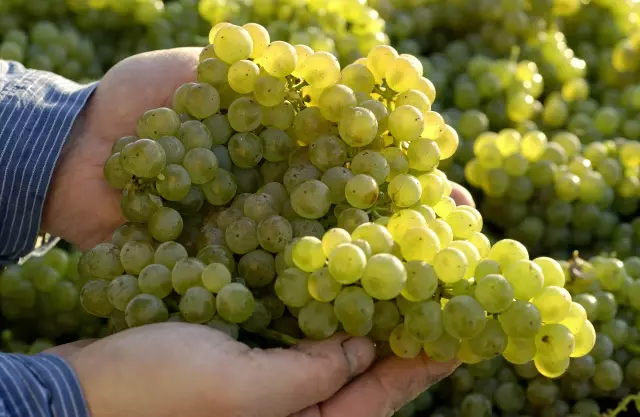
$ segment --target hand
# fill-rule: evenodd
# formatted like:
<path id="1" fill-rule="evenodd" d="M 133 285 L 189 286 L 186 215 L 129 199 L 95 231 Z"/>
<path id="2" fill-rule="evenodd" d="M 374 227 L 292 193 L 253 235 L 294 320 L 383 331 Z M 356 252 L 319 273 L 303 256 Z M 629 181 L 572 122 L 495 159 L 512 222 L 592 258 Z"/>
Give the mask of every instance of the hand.
<path id="1" fill-rule="evenodd" d="M 55 348 L 48 352 L 65 356 L 77 373 L 93 417 L 129 416 L 184 417 L 214 416 L 225 417 L 389 417 L 404 404 L 453 371 L 458 364 L 431 362 L 424 355 L 412 360 L 388 358 L 371 366 L 375 358 L 374 345 L 368 339 L 337 335 L 327 341 L 315 342 L 305 341 L 291 349 L 252 349 L 222 333 L 204 326 L 179 323 L 164 323 L 128 330 L 92 343 L 84 341 Z"/>
<path id="2" fill-rule="evenodd" d="M 116 139 L 135 133 L 138 119 L 146 110 L 159 107 L 170 106 L 175 89 L 182 84 L 194 80 L 201 48 L 180 48 L 146 53 L 125 59 L 108 71 L 73 127 L 70 137 L 56 168 L 43 215 L 42 230 L 73 243 L 83 250 L 87 250 L 101 242 L 109 241 L 113 231 L 125 221 L 120 211 L 121 192 L 110 187 L 104 179 L 103 166 Z M 460 204 L 474 205 L 470 194 L 463 188 L 454 183 L 452 197 Z"/>
<path id="3" fill-rule="evenodd" d="M 112 146 L 120 137 L 135 134 L 138 118 L 148 109 L 170 106 L 175 89 L 184 83 L 194 80 L 201 48 L 180 48 L 170 50 L 145 53 L 125 59 L 107 72 L 75 124 L 56 168 L 45 206 L 41 230 L 76 244 L 81 250 L 87 250 L 101 242 L 109 241 L 114 230 L 126 221 L 120 211 L 121 192 L 110 187 L 104 179 L 103 170 L 104 163 L 111 153 Z"/>

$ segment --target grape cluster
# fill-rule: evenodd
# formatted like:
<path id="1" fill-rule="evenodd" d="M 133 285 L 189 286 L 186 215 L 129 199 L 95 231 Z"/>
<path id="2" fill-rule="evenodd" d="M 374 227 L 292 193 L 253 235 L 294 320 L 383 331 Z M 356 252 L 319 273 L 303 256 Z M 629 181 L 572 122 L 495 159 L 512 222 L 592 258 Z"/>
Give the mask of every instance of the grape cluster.
<path id="1" fill-rule="evenodd" d="M 0 273 L 0 330 L 4 329 L 7 333 L 2 336 L 3 341 L 11 351 L 22 351 L 25 341 L 30 341 L 36 338 L 45 338 L 52 341 L 66 341 L 96 336 L 105 334 L 106 328 L 99 319 L 85 312 L 79 301 L 79 293 L 84 283 L 77 271 L 77 265 L 82 253 L 75 251 L 69 252 L 57 246 L 41 256 L 31 256 L 20 265 L 10 265 Z"/>
<path id="2" fill-rule="evenodd" d="M 213 24 L 225 21 L 229 21 L 240 25 L 249 22 L 256 22 L 264 25 L 274 40 L 286 41 L 292 44 L 308 44 L 313 50 L 329 52 L 337 56 L 341 63 L 349 63 L 366 54 L 374 46 L 388 43 L 388 37 L 384 31 L 385 22 L 374 8 L 367 6 L 367 0 L 200 0 L 198 6 L 201 16 Z"/>
<path id="3" fill-rule="evenodd" d="M 563 374 L 571 357 L 580 357 L 591 351 L 596 334 L 582 307 L 570 299 L 560 265 L 550 257 L 531 260 L 524 245 L 508 238 L 492 245 L 482 232 L 482 216 L 472 206 L 456 206 L 448 179 L 437 168 L 440 160 L 452 157 L 458 146 L 458 135 L 431 106 L 436 90 L 423 76 L 420 60 L 387 46 L 375 46 L 367 56 L 342 69 L 333 55 L 280 41 L 271 42 L 268 31 L 258 24 L 235 25 L 221 22 L 210 31 L 211 44 L 202 51 L 196 81 L 177 88 L 171 108 L 149 109 L 139 120 L 136 135 L 120 138 L 105 165 L 105 177 L 111 186 L 123 190 L 121 208 L 129 222 L 115 232 L 111 242 L 99 245 L 81 257 L 78 268 L 87 280 L 79 296 L 86 311 L 107 318 L 115 311 L 124 312 L 127 327 L 174 320 L 222 326 L 236 336 L 240 327 L 249 332 L 272 331 L 297 320 L 297 334 L 324 340 L 340 329 L 352 335 L 369 335 L 380 342 L 381 354 L 387 351 L 404 358 L 416 357 L 423 349 L 433 360 L 446 361 L 455 358 L 473 364 L 500 354 L 515 364 L 533 360 L 542 374 L 553 377 Z"/>

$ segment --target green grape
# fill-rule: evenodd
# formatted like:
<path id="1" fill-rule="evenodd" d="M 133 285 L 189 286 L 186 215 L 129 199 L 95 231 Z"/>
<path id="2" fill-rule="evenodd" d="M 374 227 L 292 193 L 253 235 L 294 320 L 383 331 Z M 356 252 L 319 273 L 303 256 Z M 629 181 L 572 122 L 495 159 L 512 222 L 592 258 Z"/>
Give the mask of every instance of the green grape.
<path id="1" fill-rule="evenodd" d="M 321 240 L 312 236 L 305 236 L 296 242 L 292 251 L 292 259 L 296 267 L 306 272 L 312 272 L 323 267 L 326 261 L 326 257 L 323 250 Z"/>
<path id="2" fill-rule="evenodd" d="M 345 66 L 342 70 L 341 75 L 341 83 L 349 87 L 355 91 L 370 94 L 374 87 L 375 81 L 373 74 L 365 65 L 355 63 Z"/>
<path id="3" fill-rule="evenodd" d="M 492 247 L 487 258 L 497 261 L 503 271 L 510 265 L 521 260 L 529 260 L 529 255 L 526 247 L 519 242 L 511 239 L 504 239 L 495 243 Z"/>
<path id="4" fill-rule="evenodd" d="M 388 115 L 388 129 L 397 141 L 408 141 L 408 142 L 419 139 L 425 127 L 425 122 L 422 111 L 412 105 L 399 105 L 396 103 L 397 107 Z"/>
<path id="5" fill-rule="evenodd" d="M 418 261 L 433 262 L 441 247 L 439 239 L 435 232 L 426 227 L 417 227 L 408 230 L 404 235 L 402 239 L 399 243 L 402 253 L 403 258 L 407 261 Z"/>
<path id="6" fill-rule="evenodd" d="M 353 90 L 347 86 L 342 84 L 335 84 L 323 90 L 318 101 L 318 106 L 323 116 L 328 120 L 337 123 L 340 121 L 345 110 L 356 106 L 357 102 Z"/>
<path id="7" fill-rule="evenodd" d="M 388 185 L 388 193 L 395 205 L 403 208 L 412 206 L 420 200 L 422 192 L 422 184 L 416 177 L 406 174 L 399 174 L 392 179 Z"/>
<path id="8" fill-rule="evenodd" d="M 231 273 L 225 265 L 220 263 L 211 263 L 202 270 L 201 279 L 204 287 L 209 291 L 213 293 L 219 293 L 221 289 L 232 281 Z"/>
<path id="9" fill-rule="evenodd" d="M 471 297 L 464 295 L 454 297 L 444 306 L 443 313 L 443 322 L 445 330 L 452 336 L 461 339 L 469 339 L 479 335 L 486 323 L 486 319 L 484 311 L 479 303 Z"/>
<path id="10" fill-rule="evenodd" d="M 114 143 L 111 150 L 111 155 L 115 155 L 116 153 L 120 153 L 125 146 L 139 139 L 137 136 L 123 136 Z"/>
<path id="11" fill-rule="evenodd" d="M 522 338 L 512 337 L 508 337 L 506 348 L 502 353 L 502 356 L 510 363 L 518 365 L 522 365 L 531 362 L 534 358 L 537 352 L 536 348 L 535 339 L 532 337 Z"/>
<path id="12" fill-rule="evenodd" d="M 30 278 L 36 290 L 43 292 L 48 293 L 53 290 L 56 284 L 62 280 L 62 276 L 60 272 L 49 266 L 43 265 L 38 268 Z"/>
<path id="13" fill-rule="evenodd" d="M 295 116 L 295 111 L 290 101 L 285 101 L 271 107 L 262 106 L 262 123 L 265 127 L 283 130 L 290 128 L 293 124 Z"/>
<path id="14" fill-rule="evenodd" d="M 137 136 L 141 138 L 158 139 L 163 136 L 174 136 L 177 132 L 180 125 L 180 119 L 177 113 L 171 109 L 163 107 L 146 111 L 139 119 L 137 125 Z"/>
<path id="15" fill-rule="evenodd" d="M 238 132 L 249 132 L 255 130 L 260 125 L 262 117 L 262 112 L 260 104 L 254 100 L 248 97 L 240 97 L 233 101 L 229 107 L 227 117 L 230 124 L 233 129 Z"/>
<path id="16" fill-rule="evenodd" d="M 193 184 L 204 184 L 210 182 L 217 176 L 219 172 L 217 159 L 214 153 L 208 149 L 202 148 L 195 148 L 190 150 L 186 153 L 182 164 L 189 175 Z"/>
<path id="17" fill-rule="evenodd" d="M 209 35 L 210 43 L 214 45 L 215 54 L 228 64 L 231 64 L 240 60 L 249 58 L 253 51 L 253 41 L 251 36 L 248 31 L 241 27 L 229 23 L 219 27 Z"/>
<path id="18" fill-rule="evenodd" d="M 260 57 L 260 61 L 262 66 L 266 72 L 275 77 L 285 77 L 294 71 L 298 62 L 303 62 L 299 58 L 296 48 L 286 42 L 280 41 L 275 41 L 268 44 Z"/>
<path id="19" fill-rule="evenodd" d="M 456 356 L 460 347 L 460 340 L 452 336 L 445 332 L 442 332 L 439 338 L 434 341 L 424 343 L 423 348 L 428 357 L 433 360 L 440 362 L 446 362 L 454 359 Z"/>
<path id="20" fill-rule="evenodd" d="M 542 270 L 536 263 L 526 260 L 519 260 L 508 265 L 504 270 L 504 276 L 511 285 L 513 289 L 515 299 L 528 300 L 537 296 L 543 291 L 544 279 Z"/>
<path id="21" fill-rule="evenodd" d="M 373 299 L 360 287 L 356 286 L 349 286 L 342 289 L 334 301 L 334 311 L 338 319 L 344 326 L 357 327 L 371 320 L 375 311 Z"/>
<path id="22" fill-rule="evenodd" d="M 216 302 L 215 298 L 211 292 L 203 287 L 196 286 L 188 289 L 182 296 L 180 300 L 179 307 L 182 318 L 187 322 L 192 323 L 206 323 L 212 319 L 216 312 Z"/>
<path id="23" fill-rule="evenodd" d="M 117 229 L 114 232 L 112 236 L 112 243 L 121 249 L 128 241 L 144 241 L 149 243 L 153 243 L 153 239 L 149 233 L 146 225 L 139 223 L 125 223 Z"/>
<path id="24" fill-rule="evenodd" d="M 382 154 L 378 152 L 369 150 L 365 150 L 355 155 L 351 162 L 350 167 L 353 174 L 365 174 L 374 178 L 379 185 L 384 183 L 390 172 L 390 168 L 388 162 Z"/>
<path id="25" fill-rule="evenodd" d="M 171 277 L 174 290 L 179 294 L 184 294 L 189 287 L 202 286 L 202 281 L 201 276 L 205 266 L 200 260 L 193 258 L 186 258 L 178 261 L 172 270 Z"/>
<path id="26" fill-rule="evenodd" d="M 467 273 L 469 263 L 463 251 L 456 248 L 446 247 L 437 253 L 433 260 L 433 266 L 438 277 L 442 281 L 450 284 L 463 279 Z"/>
<path id="27" fill-rule="evenodd" d="M 259 245 L 257 234 L 257 227 L 255 222 L 247 217 L 243 217 L 230 224 L 225 231 L 225 241 L 229 249 L 235 253 L 240 254 L 245 254 L 257 248 Z"/>
<path id="28" fill-rule="evenodd" d="M 460 141 L 459 137 L 456 131 L 450 125 L 445 125 L 442 134 L 437 138 L 433 140 L 437 143 L 440 153 L 440 159 L 443 160 L 452 157 L 455 153 L 459 147 Z"/>
<path id="29" fill-rule="evenodd" d="M 267 286 L 272 282 L 276 275 L 274 258 L 272 254 L 259 249 L 248 253 L 242 257 L 238 263 L 238 273 L 245 281 L 247 286 L 251 288 L 259 288 Z"/>
<path id="30" fill-rule="evenodd" d="M 184 152 L 188 152 L 192 149 L 199 148 L 203 148 L 210 149 L 213 145 L 213 139 L 210 130 L 201 122 L 194 120 L 188 120 L 181 125 L 177 135 L 178 138 L 184 146 Z"/>
<path id="31" fill-rule="evenodd" d="M 541 269 L 543 273 L 544 277 L 544 286 L 554 286 L 563 287 L 565 283 L 565 276 L 563 271 L 559 263 L 555 260 L 551 258 L 545 257 L 540 257 L 533 260 L 534 263 L 538 265 Z"/>
<path id="32" fill-rule="evenodd" d="M 506 348 L 508 342 L 508 338 L 498 321 L 494 319 L 487 319 L 486 323 L 480 333 L 474 337 L 468 340 L 469 347 L 473 353 L 481 357 L 490 358 L 503 353 Z"/>
<path id="33" fill-rule="evenodd" d="M 83 256 L 86 260 L 88 271 L 91 275 L 98 278 L 111 279 L 122 274 L 124 271 L 123 265 L 121 263 L 121 252 L 119 248 L 114 245 L 107 243 L 101 243 L 92 249 Z"/>
<path id="34" fill-rule="evenodd" d="M 169 314 L 166 306 L 160 298 L 150 294 L 143 293 L 136 296 L 127 304 L 125 312 L 125 317 L 128 327 L 132 328 L 155 323 L 164 322 L 169 319 Z"/>
<path id="35" fill-rule="evenodd" d="M 586 311 L 582 305 L 576 302 L 572 302 L 570 306 L 569 310 L 566 316 L 560 323 L 566 327 L 575 335 L 582 329 L 587 319 L 587 315 Z"/>
<path id="36" fill-rule="evenodd" d="M 277 78 L 266 74 L 262 74 L 256 79 L 254 95 L 255 99 L 260 105 L 270 107 L 275 106 L 284 101 L 286 92 L 286 82 L 284 78 Z"/>
<path id="37" fill-rule="evenodd" d="M 443 334 L 442 311 L 440 304 L 434 301 L 418 302 L 406 313 L 404 319 L 405 331 L 416 340 L 423 343 L 428 342 L 432 342 L 438 339 Z"/>
<path id="38" fill-rule="evenodd" d="M 503 329 L 509 337 L 520 338 L 533 338 L 541 327 L 542 323 L 541 315 L 538 309 L 532 304 L 526 301 L 520 300 L 515 300 L 504 312 L 500 314 L 499 319 Z"/>
<path id="39" fill-rule="evenodd" d="M 103 173 L 106 180 L 111 187 L 118 189 L 124 189 L 129 182 L 132 178 L 131 174 L 124 171 L 120 163 L 120 153 L 115 153 L 107 159 L 104 166 Z"/>
<path id="40" fill-rule="evenodd" d="M 331 167 L 322 175 L 321 180 L 329 188 L 330 192 L 331 203 L 336 204 L 344 202 L 346 199 L 345 193 L 346 183 L 354 176 L 349 169 L 342 167 Z"/>
<path id="41" fill-rule="evenodd" d="M 340 80 L 340 66 L 336 57 L 328 52 L 320 51 L 321 52 L 316 52 L 304 59 L 301 64 L 300 75 L 311 87 L 316 88 L 323 89 L 335 84 Z"/>
<path id="42" fill-rule="evenodd" d="M 428 227 L 435 232 L 438 237 L 440 241 L 441 247 L 443 248 L 449 245 L 453 242 L 453 232 L 450 226 L 444 221 L 440 219 L 436 219 L 428 222 Z M 466 272 L 470 274 L 472 270 Z"/>
<path id="43" fill-rule="evenodd" d="M 332 228 L 325 232 L 322 238 L 322 246 L 324 254 L 328 258 L 337 246 L 343 243 L 351 243 L 352 239 L 351 235 L 345 230 L 340 228 Z"/>
<path id="44" fill-rule="evenodd" d="M 277 204 L 271 195 L 263 193 L 259 193 L 255 194 L 249 195 L 243 205 L 243 210 L 245 215 L 256 222 L 260 222 L 260 221 L 278 214 Z"/>
<path id="45" fill-rule="evenodd" d="M 258 66 L 254 62 L 247 60 L 241 60 L 233 63 L 229 68 L 226 82 L 227 81 L 230 87 L 235 91 L 241 94 L 248 94 L 254 91 L 254 87 L 259 76 L 260 70 Z"/>
<path id="46" fill-rule="evenodd" d="M 533 298 L 532 302 L 537 308 L 540 311 L 543 322 L 548 323 L 559 323 L 568 315 L 571 304 L 571 296 L 564 288 L 560 287 L 550 286 L 551 287 L 546 287 L 537 295 Z"/>
<path id="47" fill-rule="evenodd" d="M 190 82 L 180 85 L 176 90 L 172 98 L 172 106 L 174 110 L 178 113 L 183 114 L 187 112 L 186 105 L 186 97 L 189 90 L 195 83 Z M 201 55 L 200 63 L 198 67 L 198 78 L 202 77 L 201 76 L 201 65 L 204 59 L 202 59 L 203 55 Z M 204 65 L 203 68 L 208 73 L 212 65 Z M 226 81 L 226 71 L 224 78 Z M 200 80 L 203 82 L 207 82 L 209 81 Z M 222 62 L 216 59 L 215 61 Z M 205 53 L 205 50 L 202 51 Z"/>
<path id="48" fill-rule="evenodd" d="M 121 151 L 119 159 L 122 169 L 126 172 L 141 178 L 152 178 L 160 174 L 166 163 L 166 157 L 163 147 L 156 142 L 150 139 L 140 139 L 125 146 Z"/>
<path id="49" fill-rule="evenodd" d="M 166 266 L 158 263 L 147 265 L 139 274 L 137 284 L 141 292 L 151 294 L 161 299 L 167 297 L 172 292 L 173 288 L 171 278 L 171 270 Z"/>
<path id="50" fill-rule="evenodd" d="M 350 205 L 356 208 L 363 209 L 369 208 L 375 204 L 378 198 L 379 192 L 378 186 L 374 178 L 370 176 L 362 174 L 354 176 L 347 181 L 345 188 L 345 196 Z"/>
<path id="51" fill-rule="evenodd" d="M 167 165 L 174 164 L 181 164 L 184 158 L 185 152 L 185 147 L 181 141 L 177 138 L 172 136 L 163 136 L 156 141 L 161 145 L 165 152 Z"/>
<path id="52" fill-rule="evenodd" d="M 595 387 L 604 391 L 611 391 L 616 389 L 623 383 L 624 375 L 623 370 L 617 362 L 607 359 L 596 365 L 596 370 L 592 380 Z"/>
<path id="53" fill-rule="evenodd" d="M 403 324 L 399 324 L 391 333 L 389 340 L 391 349 L 396 356 L 407 359 L 416 357 L 420 352 L 422 347 L 421 343 L 417 341 L 411 336 L 406 328 Z"/>
<path id="54" fill-rule="evenodd" d="M 474 275 L 476 282 L 478 282 L 488 275 L 492 274 L 496 274 L 501 275 L 501 270 L 499 265 L 496 261 L 488 259 L 482 259 L 477 265 L 475 270 Z"/>
<path id="55" fill-rule="evenodd" d="M 334 312 L 333 306 L 329 303 L 312 300 L 301 308 L 298 317 L 298 324 L 303 333 L 309 338 L 321 340 L 329 338 L 337 330 L 338 324 L 338 320 Z"/>
<path id="56" fill-rule="evenodd" d="M 286 189 L 289 194 L 293 193 L 296 187 L 304 182 L 304 181 L 312 179 L 319 179 L 321 172 L 314 166 L 310 164 L 298 164 L 294 165 L 290 165 L 285 174 L 283 179 L 283 183 Z"/>
<path id="57" fill-rule="evenodd" d="M 317 219 L 322 217 L 329 211 L 331 204 L 329 187 L 319 180 L 311 179 L 298 185 L 291 194 L 290 202 L 295 212 L 301 217 L 309 219 Z"/>
<path id="58" fill-rule="evenodd" d="M 324 267 L 317 270 L 310 274 L 308 280 L 308 291 L 311 296 L 314 299 L 323 303 L 327 303 L 333 301 L 339 293 L 342 287 L 340 283 L 335 280 L 329 271 L 328 267 Z"/>
<path id="59" fill-rule="evenodd" d="M 429 111 L 423 114 L 424 125 L 424 129 L 421 136 L 427 139 L 434 140 L 438 139 L 443 133 L 445 128 L 446 124 L 443 118 L 439 113 L 433 111 Z"/>
<path id="60" fill-rule="evenodd" d="M 405 265 L 407 273 L 407 280 L 401 294 L 407 299 L 415 302 L 427 300 L 435 294 L 438 284 L 438 278 L 433 267 L 426 262 L 417 260 L 407 261 Z"/>
<path id="61" fill-rule="evenodd" d="M 290 222 L 291 223 L 294 236 L 295 237 L 313 236 L 314 237 L 321 238 L 325 231 L 324 227 L 318 220 L 312 220 L 296 218 Z"/>
<path id="62" fill-rule="evenodd" d="M 577 358 L 589 354 L 593 349 L 595 352 L 595 345 L 598 340 L 608 338 L 604 335 L 599 335 L 596 340 L 596 333 L 594 328 L 590 321 L 586 320 L 580 331 L 575 334 L 575 346 L 570 356 L 573 358 Z M 611 344 L 611 349 L 613 349 L 613 343 L 609 340 Z M 606 357 L 611 355 L 602 355 Z"/>
<path id="63" fill-rule="evenodd" d="M 152 235 L 154 239 L 160 242 L 172 241 L 178 238 L 182 232 L 183 228 L 183 220 L 179 212 L 171 208 L 165 207 L 161 207 L 152 214 L 149 220 L 148 226 L 150 234 Z"/>
<path id="64" fill-rule="evenodd" d="M 393 243 L 393 238 L 386 227 L 373 223 L 367 222 L 356 227 L 351 234 L 351 239 L 356 240 L 363 240 L 369 243 L 373 254 L 382 253 L 389 253 L 392 251 Z"/>
<path id="65" fill-rule="evenodd" d="M 258 136 L 250 132 L 245 133 L 238 133 L 231 137 L 228 143 L 228 149 L 232 160 L 235 165 L 244 168 L 249 168 L 257 166 L 263 156 L 263 149 L 262 142 Z"/>
<path id="66" fill-rule="evenodd" d="M 278 162 L 286 160 L 293 152 L 295 148 L 295 141 L 284 131 L 273 128 L 268 128 L 260 133 L 260 138 L 262 142 L 262 156 L 265 160 L 273 162 Z"/>
<path id="67" fill-rule="evenodd" d="M 489 274 L 477 280 L 474 296 L 483 308 L 490 313 L 500 313 L 504 311 L 510 306 L 513 301 L 514 295 L 514 291 L 509 282 L 503 276 L 496 274 Z"/>
<path id="68" fill-rule="evenodd" d="M 491 248 L 491 244 L 487 236 L 480 232 L 475 232 L 468 238 L 468 242 L 469 242 L 477 249 L 481 259 L 487 256 Z"/>
<path id="69" fill-rule="evenodd" d="M 445 220 L 452 230 L 454 238 L 461 239 L 468 239 L 472 237 L 474 233 L 479 232 L 481 225 L 479 225 L 475 216 L 466 210 L 454 209 L 445 217 Z M 435 208 L 437 214 L 439 202 Z"/>
<path id="70" fill-rule="evenodd" d="M 345 109 L 339 121 L 339 134 L 346 144 L 353 147 L 362 147 L 370 144 L 374 139 L 378 132 L 378 122 L 373 112 L 367 108 L 359 107 L 352 107 L 354 108 Z"/>
<path id="71" fill-rule="evenodd" d="M 418 211 L 410 209 L 404 209 L 398 211 L 391 216 L 387 225 L 387 228 L 392 237 L 395 242 L 401 242 L 406 232 L 411 229 L 425 226 L 426 222 L 424 218 Z"/>
<path id="72" fill-rule="evenodd" d="M 283 250 L 288 243 L 290 243 L 293 237 L 293 232 L 291 224 L 284 218 L 280 216 L 272 216 L 263 220 L 258 224 L 257 231 L 257 237 L 261 247 L 270 252 L 279 252 Z"/>
<path id="73" fill-rule="evenodd" d="M 255 301 L 251 291 L 241 284 L 232 282 L 226 285 L 220 290 L 215 298 L 215 309 L 220 316 L 226 321 L 233 323 L 240 323 L 245 321 L 254 313 Z"/>
<path id="74" fill-rule="evenodd" d="M 170 269 L 174 267 L 177 261 L 187 258 L 188 256 L 186 249 L 181 244 L 176 242 L 168 241 L 160 244 L 156 249 L 154 254 L 153 261 L 156 264 L 160 264 Z"/>
<path id="75" fill-rule="evenodd" d="M 184 105 L 188 114 L 199 120 L 205 119 L 220 111 L 221 98 L 218 90 L 211 85 L 206 83 L 195 83 L 186 91 Z"/>
<path id="76" fill-rule="evenodd" d="M 138 286 L 138 280 L 135 276 L 129 275 L 121 275 L 110 282 L 107 292 L 109 302 L 113 305 L 114 308 L 121 311 L 125 311 L 129 302 L 141 292 Z"/>
<path id="77" fill-rule="evenodd" d="M 300 141 L 308 145 L 314 142 L 318 138 L 323 135 L 330 134 L 330 129 L 331 125 L 329 121 L 325 119 L 318 107 L 307 107 L 295 115 L 293 126 L 294 136 Z"/>
<path id="78" fill-rule="evenodd" d="M 391 254 L 382 253 L 374 255 L 367 260 L 367 263 L 361 278 L 361 284 L 365 291 L 371 296 L 379 300 L 388 300 L 398 296 L 406 283 L 407 275 L 406 269 L 400 260 Z"/>
<path id="79" fill-rule="evenodd" d="M 432 207 L 429 206 L 424 204 L 419 204 L 421 205 L 415 205 L 414 204 L 413 209 L 421 214 L 424 218 L 428 225 L 432 221 L 436 220 L 436 214 Z M 385 217 L 382 219 L 386 219 L 385 224 L 385 225 L 388 224 L 389 218 Z"/>
<path id="80" fill-rule="evenodd" d="M 160 177 L 156 182 L 156 188 L 160 196 L 170 201 L 179 201 L 186 198 L 191 188 L 191 179 L 186 169 L 179 165 L 170 164 L 165 167 L 160 175 Z"/>
<path id="81" fill-rule="evenodd" d="M 238 188 L 238 184 L 236 181 L 236 177 L 228 171 L 223 169 L 218 169 L 217 173 L 214 179 L 202 185 L 202 187 L 206 200 L 213 205 L 224 205 L 230 202 L 236 194 Z"/>
<path id="82" fill-rule="evenodd" d="M 350 207 L 343 211 L 338 215 L 338 227 L 345 229 L 348 232 L 352 232 L 360 225 L 369 222 L 369 216 L 365 211 L 358 209 Z"/>
<path id="83" fill-rule="evenodd" d="M 350 284 L 359 280 L 365 271 L 367 264 L 367 258 L 364 252 L 357 246 L 351 243 L 343 243 L 336 246 L 331 252 L 328 258 L 328 269 L 331 275 L 338 283 L 345 284 Z"/>
<path id="84" fill-rule="evenodd" d="M 414 170 L 421 171 L 430 171 L 438 166 L 441 154 L 438 145 L 434 140 L 426 139 L 417 139 L 410 142 L 407 152 L 407 156 L 409 161 L 409 167 Z"/>
<path id="85" fill-rule="evenodd" d="M 287 306 L 294 307 L 303 307 L 309 300 L 311 298 L 308 291 L 308 283 L 309 275 L 303 271 L 296 268 L 288 268 L 276 278 L 274 287 L 278 298 L 284 302 Z"/>
<path id="86" fill-rule="evenodd" d="M 400 174 L 405 174 L 409 172 L 409 160 L 405 153 L 400 149 L 393 147 L 387 147 L 382 150 L 381 153 L 387 161 L 389 168 L 389 172 L 386 179 L 388 181 L 392 180 L 396 176 Z M 428 187 L 420 175 L 418 178 L 423 188 L 422 197 L 426 198 L 424 189 Z"/>
<path id="87" fill-rule="evenodd" d="M 196 78 L 198 83 L 206 83 L 215 86 L 219 86 L 227 82 L 230 66 L 225 62 L 217 57 L 210 57 L 205 59 L 201 59 L 197 68 L 197 76 Z M 188 83 L 179 88 L 174 96 L 174 109 L 181 113 L 187 113 L 186 103 L 189 89 L 196 83 Z M 180 90 L 184 88 L 184 92 Z"/>
<path id="88" fill-rule="evenodd" d="M 535 340 L 537 352 L 537 357 L 544 359 L 555 361 L 566 359 L 573 352 L 575 344 L 574 335 L 564 326 L 560 324 L 545 324 L 540 329 L 536 335 Z"/>

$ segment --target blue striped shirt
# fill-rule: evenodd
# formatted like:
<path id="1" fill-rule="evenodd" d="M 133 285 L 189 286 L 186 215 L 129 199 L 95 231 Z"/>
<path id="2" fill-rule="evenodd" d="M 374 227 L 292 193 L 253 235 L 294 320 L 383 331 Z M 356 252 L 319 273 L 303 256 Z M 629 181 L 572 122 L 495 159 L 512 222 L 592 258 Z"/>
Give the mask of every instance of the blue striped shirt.
<path id="1" fill-rule="evenodd" d="M 0 265 L 10 263 L 25 255 L 33 248 L 38 235 L 46 195 L 56 163 L 74 122 L 97 84 L 81 85 L 49 72 L 30 70 L 15 62 L 0 60 Z"/>
<path id="2" fill-rule="evenodd" d="M 80 85 L 51 73 L 26 69 L 18 63 L 0 60 L 0 265 L 14 262 L 32 250 L 38 234 L 46 196 L 57 161 L 74 122 L 97 85 Z M 72 368 L 62 359 L 53 355 L 42 354 L 34 356 L 0 354 L 0 417 L 83 417 L 89 415 L 79 383 Z"/>

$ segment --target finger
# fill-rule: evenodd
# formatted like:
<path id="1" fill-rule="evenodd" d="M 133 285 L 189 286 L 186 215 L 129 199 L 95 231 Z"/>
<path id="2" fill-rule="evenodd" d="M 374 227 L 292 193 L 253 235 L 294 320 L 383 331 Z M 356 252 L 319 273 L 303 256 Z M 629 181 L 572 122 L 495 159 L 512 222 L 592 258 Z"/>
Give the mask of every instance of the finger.
<path id="1" fill-rule="evenodd" d="M 375 347 L 369 339 L 361 337 L 356 338 L 341 334 L 324 341 L 312 342 L 302 342 L 293 349 L 286 350 L 278 349 L 264 351 L 253 350 L 246 353 L 252 357 L 248 362 L 253 370 L 250 384 L 256 388 L 253 392 L 264 398 L 255 398 L 255 404 L 273 404 L 279 410 L 273 410 L 271 415 L 279 416 L 292 414 L 312 405 L 326 400 L 342 388 L 349 380 L 365 371 L 375 359 Z"/>
<path id="2" fill-rule="evenodd" d="M 451 194 L 451 198 L 453 198 L 457 205 L 467 205 L 475 208 L 475 203 L 472 196 L 467 189 L 456 183 L 451 182 L 452 188 Z"/>
<path id="3" fill-rule="evenodd" d="M 43 353 L 52 354 L 59 356 L 65 359 L 69 357 L 78 351 L 95 342 L 98 339 L 86 339 L 70 343 L 57 346 L 43 351 Z"/>
<path id="4" fill-rule="evenodd" d="M 443 363 L 430 360 L 425 354 L 410 360 L 395 357 L 386 359 L 375 366 L 350 384 L 328 401 L 320 406 L 321 417 L 339 417 L 343 416 L 356 417 L 389 417 L 406 403 L 412 400 L 432 385 L 441 380 L 453 372 L 458 365 L 458 361 L 447 362 Z"/>

